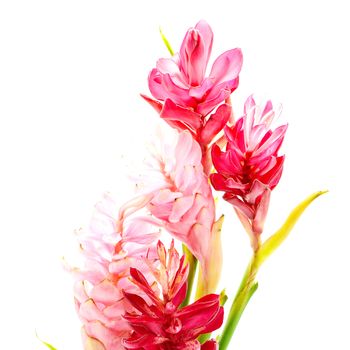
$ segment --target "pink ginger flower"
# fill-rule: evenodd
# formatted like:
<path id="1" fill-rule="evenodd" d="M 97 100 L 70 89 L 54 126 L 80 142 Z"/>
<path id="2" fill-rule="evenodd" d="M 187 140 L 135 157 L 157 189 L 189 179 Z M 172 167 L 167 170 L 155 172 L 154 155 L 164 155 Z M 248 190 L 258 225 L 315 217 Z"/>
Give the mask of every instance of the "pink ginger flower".
<path id="1" fill-rule="evenodd" d="M 260 245 L 260 239 L 268 209 L 271 191 L 275 188 L 281 177 L 284 160 L 284 156 L 279 156 L 278 152 L 281 146 L 287 129 L 287 125 L 278 126 L 275 130 L 271 130 L 271 124 L 275 116 L 271 100 L 262 108 L 257 106 L 252 96 L 246 101 L 243 115 L 234 126 L 225 128 L 225 135 L 227 140 L 226 151 L 221 151 L 218 145 L 214 145 L 212 149 L 212 157 L 214 166 L 218 173 L 211 174 L 210 178 L 214 188 L 219 191 L 225 191 L 223 198 L 233 205 L 241 221 L 249 235 L 254 249 Z"/>
<path id="2" fill-rule="evenodd" d="M 214 340 L 209 341 L 202 345 L 196 338 L 200 335 L 214 331 L 222 325 L 224 312 L 220 304 L 218 295 L 212 294 L 203 297 L 191 305 L 179 308 L 186 295 L 188 270 L 188 266 L 184 264 L 184 255 L 180 259 L 173 243 L 167 253 L 163 244 L 159 241 L 158 246 L 158 258 L 159 264 L 157 268 L 151 265 L 151 269 L 156 280 L 157 285 L 150 285 L 145 277 L 139 270 L 131 268 L 130 273 L 132 281 L 140 290 L 147 295 L 147 301 L 137 293 L 124 292 L 125 296 L 136 311 L 127 313 L 124 317 L 129 323 L 133 330 L 130 337 L 124 339 L 123 344 L 126 349 L 178 350 L 214 350 L 218 348 Z"/>
<path id="3" fill-rule="evenodd" d="M 78 239 L 84 260 L 84 265 L 82 269 L 70 268 L 76 280 L 75 285 L 75 300 L 77 312 L 83 324 L 82 333 L 85 350 L 119 350 L 124 348 L 121 344 L 122 338 L 128 336 L 131 330 L 130 325 L 122 316 L 128 311 L 133 311 L 132 307 L 123 295 L 122 290 L 131 292 L 135 290 L 135 285 L 129 282 L 131 266 L 136 267 L 141 271 L 148 271 L 149 267 L 143 262 L 146 256 L 150 257 L 155 254 L 155 244 L 160 233 L 154 227 L 150 218 L 125 216 L 123 223 L 118 223 L 115 215 L 118 211 L 114 202 L 109 195 L 105 194 L 103 200 L 98 203 L 88 231 L 78 231 Z"/>
<path id="4" fill-rule="evenodd" d="M 197 23 L 195 27 L 188 30 L 182 43 L 179 53 L 169 58 L 162 58 L 158 60 L 156 66 L 149 75 L 149 88 L 156 101 L 144 96 L 143 97 L 159 112 L 161 117 L 173 127 L 179 130 L 189 130 L 199 143 L 203 145 L 210 143 L 215 136 L 225 126 L 231 115 L 231 107 L 228 103 L 221 105 L 215 113 L 207 117 L 216 107 L 229 98 L 231 93 L 238 87 L 239 75 L 242 64 L 242 54 L 240 49 L 231 49 L 220 55 L 213 63 L 209 76 L 205 76 L 212 48 L 213 38 L 213 33 L 209 25 L 203 20 Z"/>
<path id="5" fill-rule="evenodd" d="M 221 244 L 219 230 L 215 224 L 215 205 L 208 179 L 204 173 L 201 161 L 201 150 L 199 144 L 193 139 L 187 130 L 179 133 L 172 131 L 175 138 L 173 143 L 161 141 L 160 147 L 162 152 L 154 155 L 155 164 L 151 165 L 152 172 L 146 181 L 144 194 L 125 205 L 120 212 L 120 221 L 126 212 L 138 210 L 138 203 L 148 202 L 147 207 L 152 215 L 159 220 L 159 224 L 174 236 L 186 245 L 199 261 L 203 270 L 204 286 L 205 293 L 214 290 L 219 280 L 221 268 Z M 215 257 L 215 270 L 213 263 Z"/>

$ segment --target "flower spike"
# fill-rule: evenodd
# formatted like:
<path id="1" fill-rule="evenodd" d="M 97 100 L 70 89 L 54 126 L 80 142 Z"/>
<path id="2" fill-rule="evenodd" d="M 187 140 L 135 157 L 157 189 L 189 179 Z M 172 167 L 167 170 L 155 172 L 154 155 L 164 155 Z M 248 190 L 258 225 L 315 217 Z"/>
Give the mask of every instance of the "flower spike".
<path id="1" fill-rule="evenodd" d="M 231 93 L 238 87 L 239 75 L 242 64 L 242 54 L 240 49 L 234 49 L 224 52 L 215 60 L 208 76 L 206 74 L 208 62 L 211 54 L 213 41 L 213 33 L 210 26 L 203 20 L 197 23 L 195 27 L 188 30 L 183 40 L 179 53 L 175 54 L 170 50 L 172 57 L 158 59 L 156 66 L 151 72 L 148 79 L 150 91 L 155 100 L 142 96 L 157 110 L 161 117 L 177 130 L 189 130 L 202 147 L 208 145 L 223 128 L 230 118 L 232 113 L 230 104 L 224 102 L 229 99 Z M 224 104 L 222 108 L 216 112 L 212 113 L 218 106 Z M 169 48 L 169 43 L 162 34 L 165 44 Z"/>
<path id="2" fill-rule="evenodd" d="M 262 232 L 269 205 L 271 191 L 275 188 L 279 181 L 282 173 L 284 156 L 277 155 L 287 129 L 287 125 L 283 125 L 272 131 L 271 124 L 275 116 L 272 104 L 269 100 L 262 108 L 257 106 L 252 96 L 246 100 L 243 116 L 231 127 L 225 127 L 225 134 L 227 142 L 225 151 L 221 151 L 218 145 L 213 145 L 212 154 L 213 163 L 217 173 L 211 174 L 210 178 L 214 188 L 219 191 L 225 191 L 223 198 L 233 205 L 239 218 L 250 237 L 252 245 L 255 251 L 260 246 L 260 236 Z"/>
<path id="3" fill-rule="evenodd" d="M 159 289 L 151 286 L 141 272 L 136 269 L 131 269 L 130 273 L 132 282 L 144 292 L 148 298 L 148 302 L 136 294 L 124 292 L 125 297 L 134 308 L 135 312 L 127 312 L 124 317 L 129 323 L 133 331 L 129 337 L 123 340 L 123 344 L 126 349 L 146 349 L 162 350 L 171 349 L 176 350 L 185 349 L 189 350 L 196 349 L 217 349 L 216 341 L 211 340 L 201 345 L 197 339 L 199 335 L 212 332 L 220 327 L 223 321 L 223 309 L 220 305 L 220 296 L 213 294 L 206 295 L 192 304 L 182 308 L 179 307 L 185 297 L 188 272 L 188 266 L 184 264 L 184 255 L 180 258 L 173 244 L 167 252 L 164 246 L 159 240 L 158 247 L 158 267 L 154 267 L 152 272 L 158 283 L 160 290 L 157 297 L 155 290 Z"/>

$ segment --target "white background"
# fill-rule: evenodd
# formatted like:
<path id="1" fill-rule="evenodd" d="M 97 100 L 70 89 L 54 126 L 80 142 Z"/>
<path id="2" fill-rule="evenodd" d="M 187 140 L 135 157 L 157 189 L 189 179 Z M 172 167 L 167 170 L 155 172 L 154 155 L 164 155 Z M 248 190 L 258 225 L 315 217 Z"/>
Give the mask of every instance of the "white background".
<path id="1" fill-rule="evenodd" d="M 240 86 L 233 99 L 236 116 L 241 112 L 244 99 L 253 92 L 259 101 L 267 97 L 284 105 L 283 121 L 288 121 L 289 127 L 283 151 L 287 154 L 284 175 L 274 193 L 266 229 L 267 236 L 282 223 L 290 209 L 311 192 L 327 188 L 331 192 L 316 201 L 305 214 L 284 246 L 264 266 L 259 277 L 260 287 L 242 318 L 231 347 L 238 350 L 273 349 L 349 349 L 350 304 L 349 265 L 349 143 L 349 12 L 344 1 L 196 1 L 48 1 L 4 1 L 0 2 L 0 80 L 1 224 L 0 257 L 1 279 L 0 338 L 3 349 L 43 349 L 35 338 L 35 331 L 62 350 L 80 349 L 79 323 L 73 307 L 71 278 L 61 268 L 60 257 L 73 247 L 72 230 L 88 223 L 93 205 L 105 190 L 111 190 L 123 199 L 131 195 L 133 186 L 126 177 L 142 157 L 145 143 L 159 120 L 155 112 L 138 97 L 139 92 L 147 93 L 147 76 L 157 59 L 168 55 L 157 32 L 160 24 L 176 51 L 188 27 L 205 18 L 211 25 L 215 33 L 213 57 L 230 48 L 241 47 L 245 56 Z M 225 267 L 223 281 L 232 296 L 249 257 L 248 241 L 228 205 L 222 205 L 227 218 L 224 230 Z"/>

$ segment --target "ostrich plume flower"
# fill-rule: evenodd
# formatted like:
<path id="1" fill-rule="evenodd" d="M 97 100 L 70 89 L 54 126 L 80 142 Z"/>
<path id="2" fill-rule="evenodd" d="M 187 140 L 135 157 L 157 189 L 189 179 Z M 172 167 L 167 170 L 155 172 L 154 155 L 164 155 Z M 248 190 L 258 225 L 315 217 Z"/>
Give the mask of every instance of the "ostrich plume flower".
<path id="1" fill-rule="evenodd" d="M 134 310 L 125 298 L 122 291 L 134 291 L 136 286 L 129 281 L 130 266 L 136 267 L 141 271 L 148 271 L 149 267 L 144 262 L 145 256 L 152 257 L 155 253 L 156 242 L 159 236 L 159 231 L 148 217 L 138 217 L 127 215 L 121 225 L 116 218 L 118 211 L 114 201 L 109 194 L 105 194 L 102 200 L 97 205 L 88 230 L 80 230 L 77 235 L 84 264 L 82 268 L 69 268 L 75 278 L 75 289 L 74 294 L 77 313 L 83 325 L 82 330 L 84 349 L 88 350 L 92 349 L 115 350 L 123 349 L 121 339 L 129 334 L 131 329 L 128 323 L 122 316 L 125 312 Z"/>

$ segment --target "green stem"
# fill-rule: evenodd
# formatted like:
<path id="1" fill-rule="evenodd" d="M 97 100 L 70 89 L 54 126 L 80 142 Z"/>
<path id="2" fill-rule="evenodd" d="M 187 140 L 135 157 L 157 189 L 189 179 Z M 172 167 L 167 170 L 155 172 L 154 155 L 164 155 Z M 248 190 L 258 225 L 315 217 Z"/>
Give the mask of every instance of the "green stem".
<path id="1" fill-rule="evenodd" d="M 328 191 L 318 191 L 308 197 L 293 209 L 287 219 L 281 227 L 260 246 L 256 249 L 254 254 L 243 277 L 242 281 L 233 302 L 222 334 L 219 339 L 219 346 L 220 350 L 226 350 L 232 337 L 243 312 L 251 297 L 257 289 L 258 285 L 255 281 L 256 274 L 263 263 L 285 240 L 300 217 L 305 210 L 314 200 Z"/>
<path id="2" fill-rule="evenodd" d="M 251 262 L 249 264 L 244 275 L 239 288 L 233 301 L 223 332 L 220 337 L 219 342 L 219 350 L 226 350 L 242 315 L 250 299 L 257 289 L 259 284 L 255 282 L 255 278 L 257 273 L 256 259 L 256 255 L 254 255 Z"/>
<path id="3" fill-rule="evenodd" d="M 183 250 L 186 257 L 187 262 L 189 265 L 188 285 L 186 297 L 183 302 L 182 301 L 181 307 L 187 306 L 190 302 L 193 286 L 193 284 L 196 272 L 198 261 L 185 245 L 183 245 Z"/>

